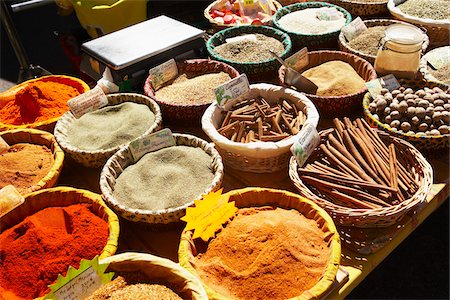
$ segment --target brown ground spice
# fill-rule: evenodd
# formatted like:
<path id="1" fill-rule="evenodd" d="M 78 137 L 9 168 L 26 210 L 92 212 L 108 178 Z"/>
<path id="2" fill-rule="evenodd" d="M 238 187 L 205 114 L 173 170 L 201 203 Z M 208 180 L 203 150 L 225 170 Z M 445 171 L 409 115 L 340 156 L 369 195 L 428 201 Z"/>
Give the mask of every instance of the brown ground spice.
<path id="1" fill-rule="evenodd" d="M 300 295 L 305 291 L 311 288 L 318 282 L 325 271 L 331 252 L 325 241 L 325 234 L 314 220 L 308 219 L 297 211 L 268 207 L 239 209 L 237 216 L 210 243 L 206 252 L 198 255 L 195 260 L 195 266 L 202 280 L 215 291 L 225 296 L 235 299 L 286 299 Z"/>
<path id="2" fill-rule="evenodd" d="M 54 158 L 52 152 L 46 146 L 22 143 L 18 143 L 11 146 L 8 151 L 0 155 L 0 189 L 9 184 L 12 184 L 22 194 L 30 192 L 29 188 L 36 184 L 44 177 L 48 174 L 54 163 Z"/>

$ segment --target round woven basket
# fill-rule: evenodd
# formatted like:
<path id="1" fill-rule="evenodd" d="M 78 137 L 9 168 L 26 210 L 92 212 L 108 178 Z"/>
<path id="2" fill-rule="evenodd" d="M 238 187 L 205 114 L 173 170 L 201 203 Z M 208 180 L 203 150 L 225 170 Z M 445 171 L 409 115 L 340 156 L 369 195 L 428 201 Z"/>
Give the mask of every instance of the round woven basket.
<path id="1" fill-rule="evenodd" d="M 339 47 L 341 51 L 347 52 L 358 56 L 366 60 L 374 66 L 376 55 L 370 55 L 354 49 L 350 47 L 347 40 L 342 32 L 340 32 L 339 37 Z M 384 26 L 388 26 L 394 24 L 408 24 L 401 21 L 386 19 L 372 19 L 363 21 L 366 26 L 367 27 Z M 420 28 L 424 30 L 423 35 L 422 53 L 425 53 L 429 45 L 429 39 L 425 31 L 427 31 L 422 27 Z"/>
<path id="2" fill-rule="evenodd" d="M 214 48 L 217 46 L 224 44 L 226 39 L 245 34 L 260 34 L 277 39 L 283 44 L 285 51 L 279 56 L 283 59 L 287 57 L 291 50 L 292 46 L 291 40 L 288 35 L 279 30 L 265 26 L 237 26 L 223 30 L 216 33 L 207 41 L 206 45 L 209 55 L 214 59 L 228 64 L 241 73 L 245 73 L 251 81 L 269 80 L 276 76 L 276 71 L 280 64 L 273 58 L 265 61 L 255 62 L 236 62 L 223 58 L 215 53 Z"/>
<path id="3" fill-rule="evenodd" d="M 214 7 L 215 6 L 220 2 L 224 2 L 221 0 L 216 0 L 211 3 L 205 8 L 204 13 L 205 18 L 209 21 L 211 25 L 214 32 L 216 32 L 224 29 L 233 27 L 238 26 L 235 24 L 228 24 L 220 23 L 215 20 L 211 17 L 210 13 Z M 268 26 L 272 25 L 272 17 L 268 17 L 268 18 L 261 20 L 262 25 Z M 278 1 L 274 0 L 270 0 L 275 8 L 275 10 L 279 10 L 282 6 Z M 245 26 L 249 26 L 247 25 L 242 25 Z"/>
<path id="4" fill-rule="evenodd" d="M 26 189 L 22 194 L 25 194 L 47 188 L 53 187 L 57 182 L 63 167 L 64 157 L 64 153 L 57 143 L 53 135 L 44 131 L 33 129 L 17 129 L 8 131 L 0 132 L 0 137 L 2 138 L 11 146 L 18 143 L 26 143 L 40 145 L 47 147 L 52 153 L 54 160 L 53 165 L 47 175 L 40 179 L 40 181 L 34 185 Z"/>
<path id="5" fill-rule="evenodd" d="M 70 112 L 65 113 L 57 123 L 54 131 L 56 139 L 63 150 L 75 161 L 87 167 L 94 168 L 98 168 L 104 165 L 108 158 L 110 157 L 122 147 L 130 143 L 123 144 L 109 149 L 104 149 L 93 151 L 83 150 L 71 145 L 67 137 L 68 130 L 72 124 L 76 119 L 74 115 Z M 155 116 L 155 121 L 147 130 L 143 135 L 147 135 L 160 129 L 162 125 L 162 118 L 159 106 L 155 101 L 144 95 L 132 93 L 119 93 L 107 95 L 108 102 L 108 106 L 117 105 L 126 102 L 132 102 L 148 106 Z"/>
<path id="6" fill-rule="evenodd" d="M 140 273 L 148 279 L 148 283 L 164 284 L 170 288 L 185 300 L 208 300 L 207 295 L 199 280 L 189 272 L 178 264 L 170 260 L 149 254 L 139 253 L 127 252 L 108 257 L 100 261 L 100 264 L 108 264 L 107 272 L 114 272 L 119 275 L 122 273 Z"/>
<path id="7" fill-rule="evenodd" d="M 291 157 L 289 169 L 289 175 L 291 180 L 301 195 L 312 200 L 327 211 L 331 216 L 337 225 L 366 228 L 381 227 L 386 227 L 394 224 L 401 220 L 408 212 L 418 210 L 422 204 L 426 202 L 426 197 L 430 190 L 433 183 L 433 171 L 431 166 L 420 152 L 409 143 L 381 132 L 378 133 L 384 142 L 393 141 L 400 147 L 403 155 L 408 158 L 409 164 L 404 167 L 418 178 L 419 187 L 413 196 L 397 205 L 375 209 L 355 209 L 338 205 L 332 202 L 311 190 L 300 178 L 298 171 L 298 165 L 295 158 Z M 323 154 L 318 146 L 304 165 Z M 331 130 L 320 131 L 320 133 L 323 143 Z"/>
<path id="8" fill-rule="evenodd" d="M 445 47 L 437 48 L 432 50 L 427 53 L 421 58 L 419 71 L 420 71 L 425 81 L 439 84 L 443 86 L 447 89 L 449 89 L 450 88 L 450 84 L 446 84 L 446 83 L 439 80 L 432 75 L 429 70 L 428 67 L 427 56 L 434 54 L 432 53 L 436 51 L 440 51 L 444 48 L 448 50 L 446 51 L 450 51 L 450 46 L 447 46 Z"/>
<path id="9" fill-rule="evenodd" d="M 194 123 L 198 124 L 204 112 L 214 99 L 210 99 L 209 102 L 198 104 L 178 104 L 172 103 L 159 99 L 155 96 L 155 89 L 153 88 L 150 76 L 145 80 L 144 89 L 145 94 L 156 101 L 160 107 L 165 121 L 181 122 L 186 123 Z M 178 64 L 178 73 L 181 74 L 185 73 L 189 77 L 194 77 L 206 74 L 224 72 L 228 74 L 232 78 L 239 76 L 239 73 L 232 67 L 222 62 L 206 59 L 195 59 L 191 60 L 187 60 L 180 64 Z M 180 98 L 184 96 L 181 94 Z"/>
<path id="10" fill-rule="evenodd" d="M 423 26 L 427 31 L 428 36 L 430 41 L 430 47 L 434 48 L 442 46 L 446 46 L 450 44 L 450 20 L 437 20 L 425 18 L 420 18 L 405 14 L 397 6 L 407 0 L 389 0 L 387 6 L 390 13 L 394 18 L 418 26 Z M 445 10 L 445 7 L 441 8 Z"/>
<path id="11" fill-rule="evenodd" d="M 388 0 L 381 0 L 372 2 L 353 0 L 328 0 L 328 2 L 339 6 L 345 9 L 353 16 L 358 16 L 366 18 L 378 16 L 387 16 L 389 13 L 387 8 L 387 4 Z"/>
<path id="12" fill-rule="evenodd" d="M 333 4 L 322 2 L 305 2 L 303 3 L 298 3 L 286 6 L 278 10 L 274 16 L 273 21 L 275 27 L 288 34 L 289 34 L 293 44 L 293 50 L 296 51 L 304 47 L 308 47 L 309 50 L 320 49 L 324 49 L 328 48 L 332 49 L 336 48 L 340 29 L 335 31 L 321 34 L 303 34 L 287 30 L 282 27 L 279 22 L 280 19 L 287 14 L 301 10 L 312 8 L 333 7 L 345 15 L 346 21 L 345 26 L 351 22 L 352 18 L 349 12 L 342 8 Z"/>
<path id="13" fill-rule="evenodd" d="M 313 101 L 322 117 L 331 118 L 338 116 L 345 116 L 359 107 L 364 94 L 367 92 L 367 88 L 365 87 L 356 93 L 340 96 L 321 96 L 310 94 L 306 94 L 307 97 Z M 319 65 L 329 61 L 338 60 L 343 61 L 351 65 L 360 76 L 367 82 L 377 78 L 377 75 L 375 70 L 371 64 L 365 60 L 355 55 L 339 51 L 324 51 L 314 51 L 308 53 L 309 63 L 305 68 L 305 70 Z M 279 80 L 282 85 L 286 86 L 284 79 L 286 70 L 285 66 L 281 66 L 278 72 Z"/>
<path id="14" fill-rule="evenodd" d="M 333 222 L 329 215 L 317 205 L 310 200 L 302 197 L 290 192 L 279 190 L 260 188 L 244 188 L 246 189 L 235 190 L 225 194 L 230 196 L 229 201 L 235 201 L 235 205 L 239 208 L 264 206 L 268 205 L 288 209 L 295 209 L 309 219 L 314 220 L 318 223 L 318 227 L 322 229 L 327 237 L 330 251 L 330 256 L 326 270 L 319 281 L 310 289 L 292 299 L 322 299 L 331 288 L 334 282 L 339 267 L 341 252 L 341 248 L 339 235 Z M 199 276 L 195 268 L 194 258 L 199 252 L 198 243 L 192 239 L 193 231 L 188 231 L 184 230 L 181 236 L 178 253 L 180 265 L 192 273 L 198 278 Z M 230 299 L 224 295 L 221 295 L 203 282 L 202 283 L 210 299 Z"/>
<path id="15" fill-rule="evenodd" d="M 234 142 L 221 135 L 217 130 L 223 120 L 224 116 L 219 108 L 216 104 L 212 104 L 206 111 L 202 118 L 202 127 L 204 131 L 215 144 L 215 146 L 223 158 L 225 165 L 237 170 L 259 173 L 270 173 L 287 168 L 290 155 L 290 148 L 300 135 L 302 130 L 298 134 L 277 142 L 259 142 L 242 143 Z M 319 115 L 313 103 L 305 96 L 293 90 L 274 85 L 261 83 L 251 85 L 249 93 L 241 96 L 225 104 L 224 109 L 226 110 L 232 107 L 232 105 L 243 100 L 261 96 L 270 104 L 276 102 L 281 98 L 296 104 L 298 110 L 306 112 L 307 119 L 304 126 L 308 123 L 316 127 L 319 120 Z"/>
<path id="16" fill-rule="evenodd" d="M 195 199 L 179 207 L 175 207 L 161 210 L 150 210 L 136 209 L 126 206 L 118 201 L 113 195 L 114 188 L 116 180 L 127 167 L 137 162 L 134 158 L 128 145 L 121 149 L 110 158 L 102 169 L 100 177 L 100 188 L 106 203 L 122 217 L 133 222 L 140 222 L 152 224 L 166 224 L 179 222 L 180 218 L 185 215 L 186 208 L 194 204 L 194 200 L 203 199 L 201 194 Z M 186 134 L 173 134 L 175 139 L 176 145 L 181 145 L 200 148 L 212 158 L 211 169 L 214 174 L 212 182 L 205 190 L 202 194 L 207 194 L 212 191 L 219 190 L 223 177 L 223 169 L 222 160 L 218 152 L 214 149 L 213 145 L 197 137 Z"/>
<path id="17" fill-rule="evenodd" d="M 90 90 L 89 86 L 85 82 L 80 79 L 74 77 L 62 75 L 51 75 L 29 80 L 11 88 L 4 92 L 0 93 L 0 108 L 2 108 L 6 103 L 15 99 L 15 95 L 18 91 L 24 87 L 29 84 L 38 81 L 49 82 L 55 82 L 68 85 L 76 88 L 80 93 L 80 94 Z M 59 120 L 60 116 L 58 117 L 52 118 L 44 121 L 21 125 L 15 125 L 7 124 L 0 122 L 0 131 L 19 129 L 29 128 L 42 130 L 50 132 L 53 132 L 56 122 Z"/>

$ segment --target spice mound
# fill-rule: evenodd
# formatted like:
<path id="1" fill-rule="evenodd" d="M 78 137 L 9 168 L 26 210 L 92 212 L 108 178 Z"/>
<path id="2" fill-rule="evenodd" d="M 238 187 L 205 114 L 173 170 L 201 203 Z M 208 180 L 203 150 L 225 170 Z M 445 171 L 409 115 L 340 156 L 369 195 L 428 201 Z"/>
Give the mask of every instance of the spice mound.
<path id="1" fill-rule="evenodd" d="M 92 151 L 104 149 L 109 149 L 130 142 L 145 133 L 155 121 L 155 115 L 146 105 L 128 102 L 122 104 L 105 107 L 93 112 L 90 112 L 75 120 L 70 126 L 67 132 L 67 138 L 70 144 L 80 149 L 85 150 Z"/>
<path id="2" fill-rule="evenodd" d="M 59 117 L 69 110 L 67 103 L 68 100 L 80 94 L 76 88 L 65 84 L 50 81 L 46 82 L 42 81 L 35 81 L 25 86 L 16 93 L 14 100 L 8 101 L 6 105 L 0 109 L 0 122 L 13 125 L 21 125 L 45 121 L 54 118 Z"/>
<path id="3" fill-rule="evenodd" d="M 49 292 L 48 285 L 52 284 L 57 278 L 58 274 L 65 274 L 69 266 L 78 268 L 81 259 L 92 259 L 97 255 L 101 253 L 107 241 L 109 232 L 107 222 L 92 213 L 88 204 L 76 204 L 65 207 L 52 207 L 44 209 L 26 218 L 15 226 L 2 232 L 0 236 L 0 270 L 0 290 L 6 290 L 0 296 L 7 298 L 12 293 L 19 297 L 30 299 L 43 296 Z"/>
<path id="4" fill-rule="evenodd" d="M 364 79 L 360 77 L 350 64 L 342 61 L 330 61 L 309 69 L 301 74 L 318 86 L 316 94 L 320 96 L 342 96 L 362 91 L 365 87 L 365 83 Z"/>
<path id="5" fill-rule="evenodd" d="M 201 75 L 194 77 L 189 77 L 185 74 L 181 75 L 173 81 L 173 83 L 167 86 L 163 87 L 156 91 L 155 96 L 158 100 L 169 103 L 179 105 L 191 105 L 212 103 L 213 99 L 215 99 L 214 88 L 230 80 L 231 78 L 228 74 L 224 72 L 214 73 Z"/>
<path id="6" fill-rule="evenodd" d="M 340 30 L 345 25 L 346 21 L 344 14 L 334 8 L 323 7 L 319 8 L 309 8 L 297 11 L 287 14 L 280 18 L 278 22 L 283 29 L 300 34 L 323 34 Z M 327 17 L 328 12 L 331 12 L 333 17 Z"/>
<path id="7" fill-rule="evenodd" d="M 205 253 L 199 254 L 195 259 L 195 265 L 201 279 L 211 288 L 220 294 L 229 296 L 233 299 L 286 299 L 298 296 L 314 286 L 325 272 L 330 255 L 330 251 L 325 240 L 325 234 L 314 220 L 308 219 L 296 210 L 288 210 L 280 208 L 265 207 L 240 209 L 237 216 L 211 241 Z"/>
<path id="8" fill-rule="evenodd" d="M 353 49 L 367 55 L 376 56 L 379 48 L 381 39 L 384 37 L 384 33 L 387 26 L 375 26 L 371 27 L 368 27 L 367 30 L 362 33 L 353 39 L 349 43 L 348 41 L 348 46 Z"/>
<path id="9" fill-rule="evenodd" d="M 49 173 L 54 163 L 54 158 L 52 152 L 46 146 L 22 143 L 18 143 L 11 146 L 8 151 L 0 155 L 0 189 L 9 184 L 13 185 L 22 194 L 32 191 L 29 189 L 36 184 Z"/>
<path id="10" fill-rule="evenodd" d="M 269 51 L 270 50 L 281 56 L 285 49 L 283 43 L 276 39 L 262 34 L 255 34 L 255 39 L 244 38 L 240 40 L 225 43 L 215 47 L 213 51 L 219 56 L 233 62 L 260 62 L 269 60 L 273 58 Z"/>
<path id="11" fill-rule="evenodd" d="M 437 70 L 436 70 L 428 66 L 428 71 L 438 80 L 445 83 L 445 84 L 450 85 L 450 62 L 449 62 Z"/>
<path id="12" fill-rule="evenodd" d="M 425 18 L 437 20 L 450 20 L 450 6 L 448 0 L 408 0 L 397 6 L 403 13 L 420 18 Z"/>
<path id="13" fill-rule="evenodd" d="M 158 210 L 178 207 L 197 199 L 207 188 L 211 183 L 214 177 L 211 167 L 211 157 L 200 148 L 185 146 L 173 146 L 146 154 L 135 164 L 127 167 L 123 172 L 116 180 L 113 195 L 121 204 L 134 209 L 153 210 Z"/>

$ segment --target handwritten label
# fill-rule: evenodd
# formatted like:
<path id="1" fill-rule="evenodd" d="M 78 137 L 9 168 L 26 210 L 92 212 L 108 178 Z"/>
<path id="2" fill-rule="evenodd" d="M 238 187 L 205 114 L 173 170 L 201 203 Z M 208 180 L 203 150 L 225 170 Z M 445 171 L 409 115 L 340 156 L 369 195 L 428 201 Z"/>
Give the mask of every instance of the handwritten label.
<path id="1" fill-rule="evenodd" d="M 104 92 L 100 86 L 97 86 L 91 90 L 71 99 L 67 103 L 71 111 L 76 118 L 79 118 L 85 114 L 89 112 L 94 111 L 108 104 L 107 98 Z"/>
<path id="2" fill-rule="evenodd" d="M 441 68 L 450 62 L 450 47 L 440 47 L 442 48 L 438 48 L 431 51 L 426 54 L 426 59 L 429 64 L 435 69 L 437 70 Z"/>
<path id="3" fill-rule="evenodd" d="M 158 89 L 162 84 L 175 78 L 178 74 L 178 68 L 175 60 L 173 59 L 172 59 L 168 61 L 153 68 L 149 70 L 149 75 L 154 89 Z"/>
<path id="4" fill-rule="evenodd" d="M 8 151 L 10 147 L 6 141 L 0 136 L 0 154 L 4 153 Z"/>
<path id="5" fill-rule="evenodd" d="M 300 71 L 309 64 L 308 48 L 304 47 L 299 51 L 289 57 L 285 60 L 288 65 L 292 68 L 297 71 Z"/>
<path id="6" fill-rule="evenodd" d="M 24 202 L 24 197 L 16 190 L 14 186 L 10 185 L 8 185 L 0 189 L 0 217 L 6 214 Z"/>
<path id="7" fill-rule="evenodd" d="M 379 95 L 381 94 L 381 89 L 386 88 L 390 91 L 392 91 L 400 87 L 400 85 L 394 75 L 390 74 L 387 75 L 373 80 L 365 83 L 367 87 L 369 92 L 374 98 Z"/>
<path id="8" fill-rule="evenodd" d="M 290 150 L 296 159 L 299 166 L 301 167 L 306 161 L 320 142 L 320 137 L 314 125 L 307 123 L 302 129 L 299 134 L 298 140 L 292 145 Z"/>
<path id="9" fill-rule="evenodd" d="M 194 230 L 193 238 L 200 238 L 205 241 L 207 241 L 215 236 L 215 233 L 221 229 L 224 224 L 234 216 L 237 210 L 234 202 L 229 202 L 229 196 L 222 195 L 222 189 L 216 192 L 212 192 L 202 198 L 204 199 L 194 201 L 195 207 L 188 207 L 186 210 L 186 215 L 180 219 L 188 223 L 186 225 L 186 230 Z"/>
<path id="10" fill-rule="evenodd" d="M 360 17 L 357 17 L 357 18 L 347 25 L 341 28 L 341 30 L 348 41 L 352 40 L 367 30 L 367 27 L 363 21 Z"/>
<path id="11" fill-rule="evenodd" d="M 132 154 L 135 161 L 139 160 L 144 154 L 164 148 L 177 145 L 170 129 L 164 127 L 164 129 L 149 135 L 143 137 L 130 143 L 130 149 Z"/>
<path id="12" fill-rule="evenodd" d="M 249 82 L 245 74 L 241 74 L 241 75 L 215 88 L 214 92 L 216 96 L 216 100 L 219 106 L 223 106 L 227 102 L 240 96 L 246 93 L 250 90 Z"/>
<path id="13" fill-rule="evenodd" d="M 247 34 L 239 36 L 238 36 L 231 38 L 229 38 L 225 39 L 226 43 L 234 43 L 242 41 L 247 41 L 245 40 L 252 41 L 257 41 L 257 38 L 255 34 Z"/>
<path id="14" fill-rule="evenodd" d="M 325 7 L 318 10 L 317 10 L 316 14 L 316 18 L 323 21 L 330 21 L 337 20 L 343 18 L 343 14 L 333 7 L 327 8 L 329 7 Z"/>

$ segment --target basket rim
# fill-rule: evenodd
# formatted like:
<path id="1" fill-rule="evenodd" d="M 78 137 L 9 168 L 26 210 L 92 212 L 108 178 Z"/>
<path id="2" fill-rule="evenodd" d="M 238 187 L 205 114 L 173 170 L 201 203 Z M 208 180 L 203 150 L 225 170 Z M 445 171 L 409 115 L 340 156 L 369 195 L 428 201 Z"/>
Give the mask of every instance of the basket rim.
<path id="1" fill-rule="evenodd" d="M 427 55 L 432 52 L 438 49 L 444 48 L 448 48 L 450 52 L 450 46 L 442 46 L 444 47 L 439 47 L 432 50 L 431 50 L 424 55 L 422 57 L 420 63 L 420 67 L 419 69 L 424 79 L 428 82 L 440 84 L 446 87 L 446 88 L 450 88 L 450 84 L 447 84 L 439 80 L 432 75 L 428 70 L 428 66 Z"/>
<path id="2" fill-rule="evenodd" d="M 361 1 L 355 0 L 334 0 L 334 1 L 347 3 L 354 4 L 359 4 L 363 5 L 372 6 L 386 5 L 388 2 L 388 0 L 382 0 L 375 2 L 364 2 L 364 0 L 359 0 Z"/>
<path id="3" fill-rule="evenodd" d="M 448 27 L 447 30 L 450 29 L 450 20 L 444 20 L 446 19 L 441 20 L 437 20 L 429 18 L 421 18 L 409 15 L 401 11 L 397 6 L 397 5 L 402 3 L 406 1 L 407 0 L 388 0 L 387 7 L 389 11 L 394 17 L 399 18 L 399 19 L 409 23 L 413 23 L 425 25 L 437 27 Z"/>

